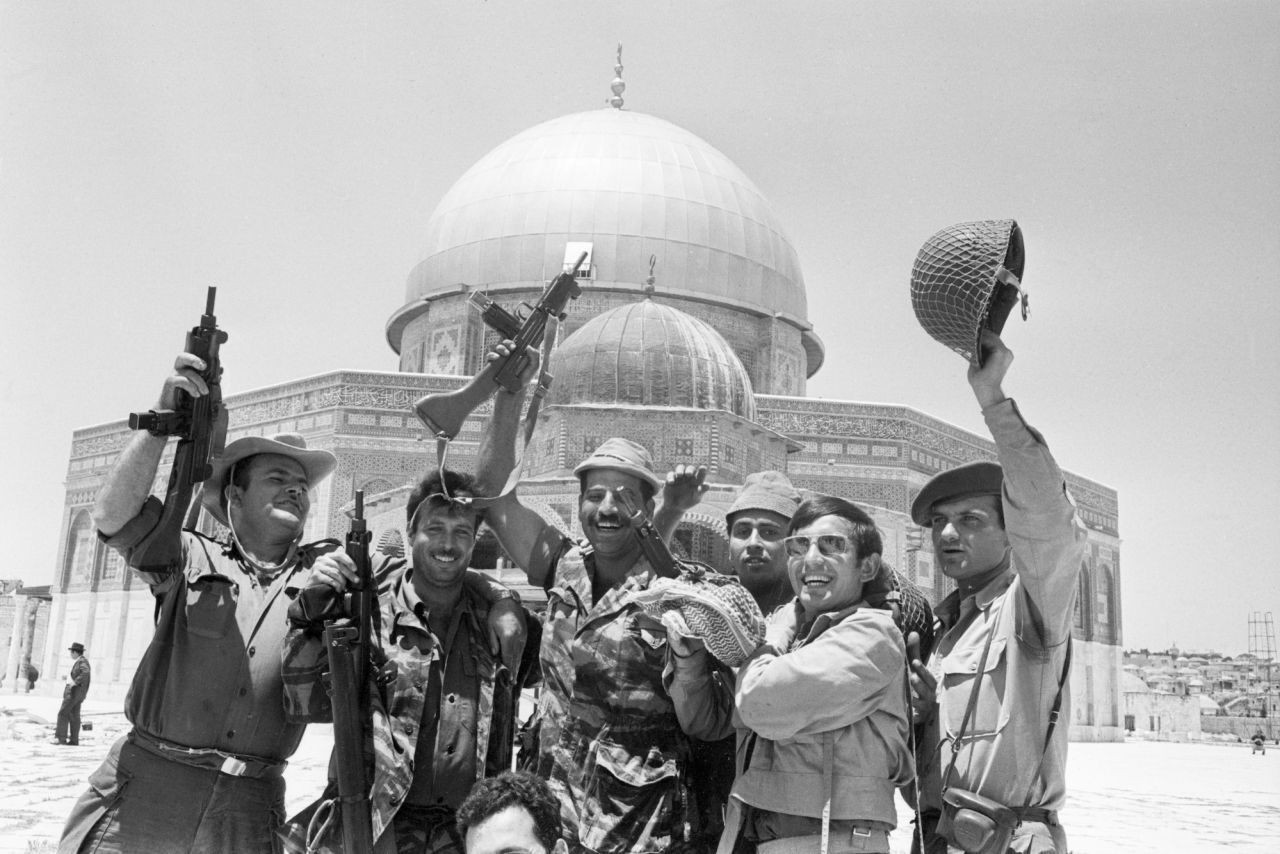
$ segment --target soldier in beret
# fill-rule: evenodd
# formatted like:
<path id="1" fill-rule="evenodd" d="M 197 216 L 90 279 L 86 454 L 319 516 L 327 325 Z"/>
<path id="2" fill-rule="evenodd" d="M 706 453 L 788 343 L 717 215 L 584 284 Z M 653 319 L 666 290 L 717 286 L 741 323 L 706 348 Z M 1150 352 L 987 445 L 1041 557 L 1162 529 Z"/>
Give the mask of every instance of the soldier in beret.
<path id="1" fill-rule="evenodd" d="M 1070 701 L 1067 682 L 1073 610 L 1086 535 L 1060 470 L 1040 434 L 1027 425 L 1014 401 L 1006 397 L 1001 386 L 1014 355 L 989 328 L 981 334 L 982 367 L 970 366 L 967 376 L 996 444 L 999 463 L 975 462 L 941 473 L 928 482 L 912 505 L 913 521 L 931 529 L 933 549 L 940 569 L 959 587 L 934 609 L 944 629 L 937 648 L 941 669 L 940 685 L 915 661 L 911 681 L 917 700 L 927 704 L 936 691 L 938 702 L 932 735 L 935 751 L 921 800 L 926 811 L 943 811 L 937 832 L 954 846 L 981 851 L 962 839 L 965 828 L 956 824 L 956 808 L 942 806 L 968 791 L 1014 811 L 1017 825 L 1007 851 L 1066 853 L 1066 838 L 1057 816 L 1065 800 L 1065 767 Z M 946 851 L 946 840 L 926 834 L 927 850 Z"/>

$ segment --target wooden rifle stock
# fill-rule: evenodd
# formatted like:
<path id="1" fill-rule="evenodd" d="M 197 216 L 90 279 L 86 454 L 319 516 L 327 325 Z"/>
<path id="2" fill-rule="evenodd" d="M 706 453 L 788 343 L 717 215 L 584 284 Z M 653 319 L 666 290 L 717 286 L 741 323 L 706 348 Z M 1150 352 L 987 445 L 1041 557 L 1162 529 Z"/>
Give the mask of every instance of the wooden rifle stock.
<path id="1" fill-rule="evenodd" d="M 345 852 L 373 852 L 370 780 L 366 770 L 367 759 L 372 757 L 372 746 L 366 727 L 371 711 L 369 673 L 381 663 L 374 660 L 374 649 L 380 649 L 378 620 L 374 617 L 378 602 L 370 566 L 369 551 L 370 536 L 363 512 L 363 491 L 357 489 L 352 524 L 346 539 L 346 552 L 356 566 L 360 588 L 347 594 L 344 601 L 347 617 L 326 623 L 323 635 L 328 654 L 337 783 L 342 813 L 343 846 Z"/>
<path id="2" fill-rule="evenodd" d="M 431 432 L 439 438 L 452 439 L 457 435 L 468 416 L 500 387 L 513 393 L 520 389 L 520 376 L 527 368 L 531 359 L 527 349 L 541 345 L 548 320 L 552 317 L 563 318 L 568 301 L 577 297 L 582 290 L 577 282 L 577 271 L 588 256 L 584 251 L 571 268 L 555 277 L 523 321 L 482 296 L 480 305 L 485 323 L 513 342 L 512 353 L 491 361 L 462 388 L 452 392 L 428 394 L 414 404 L 415 413 Z M 510 334 L 516 323 L 521 324 L 514 334 Z"/>

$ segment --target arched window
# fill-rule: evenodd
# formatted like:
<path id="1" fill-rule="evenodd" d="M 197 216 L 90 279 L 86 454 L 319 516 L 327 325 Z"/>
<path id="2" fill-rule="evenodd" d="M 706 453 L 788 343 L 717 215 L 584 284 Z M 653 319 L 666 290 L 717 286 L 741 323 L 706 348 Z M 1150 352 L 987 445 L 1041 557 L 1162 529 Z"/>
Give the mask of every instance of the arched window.
<path id="1" fill-rule="evenodd" d="M 94 565 L 93 561 L 97 542 L 91 517 L 87 510 L 81 510 L 75 515 L 68 533 L 63 579 L 63 591 L 75 586 L 87 586 L 91 580 Z"/>
<path id="2" fill-rule="evenodd" d="M 116 581 L 122 577 L 124 568 L 124 560 L 116 550 L 103 546 L 102 553 L 101 568 L 99 578 L 100 582 L 108 583 Z"/>
<path id="3" fill-rule="evenodd" d="M 1114 581 L 1111 569 L 1108 565 L 1102 564 L 1098 571 L 1098 579 L 1096 591 L 1096 621 L 1098 628 L 1099 639 L 1111 642 L 1115 639 L 1114 617 L 1115 613 L 1114 592 Z"/>
<path id="4" fill-rule="evenodd" d="M 1088 560 L 1082 562 L 1078 585 L 1078 593 L 1075 606 L 1074 623 L 1079 638 L 1083 640 L 1092 640 L 1093 628 L 1093 593 Z"/>

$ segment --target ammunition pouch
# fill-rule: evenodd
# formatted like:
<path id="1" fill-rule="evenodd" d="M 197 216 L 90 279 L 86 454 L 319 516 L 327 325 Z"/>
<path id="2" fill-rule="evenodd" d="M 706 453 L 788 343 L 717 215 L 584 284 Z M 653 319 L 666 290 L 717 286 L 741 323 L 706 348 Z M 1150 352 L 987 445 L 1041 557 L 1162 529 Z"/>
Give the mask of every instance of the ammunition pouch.
<path id="1" fill-rule="evenodd" d="M 1009 847 L 1014 831 L 1020 822 L 1016 811 L 996 801 L 973 792 L 948 787 L 943 793 L 943 813 L 938 825 L 938 833 L 946 837 L 951 843 L 969 854 L 1005 854 Z"/>

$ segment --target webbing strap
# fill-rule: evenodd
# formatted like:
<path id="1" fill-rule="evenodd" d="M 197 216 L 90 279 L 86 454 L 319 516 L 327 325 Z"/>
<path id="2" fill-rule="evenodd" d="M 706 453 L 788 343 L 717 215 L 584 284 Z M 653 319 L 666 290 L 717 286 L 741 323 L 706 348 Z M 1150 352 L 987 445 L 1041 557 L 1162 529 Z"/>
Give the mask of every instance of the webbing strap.
<path id="1" fill-rule="evenodd" d="M 522 441 L 517 444 L 513 467 L 504 485 L 496 495 L 471 497 L 467 502 L 473 508 L 482 509 L 495 503 L 514 490 L 522 476 L 526 449 L 535 431 L 542 401 L 551 387 L 554 378 L 547 370 L 558 332 L 559 319 L 552 315 L 547 319 L 540 355 L 540 375 L 525 415 Z M 440 471 L 443 487 L 445 466 L 450 438 L 437 434 L 437 465 Z"/>

